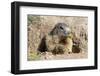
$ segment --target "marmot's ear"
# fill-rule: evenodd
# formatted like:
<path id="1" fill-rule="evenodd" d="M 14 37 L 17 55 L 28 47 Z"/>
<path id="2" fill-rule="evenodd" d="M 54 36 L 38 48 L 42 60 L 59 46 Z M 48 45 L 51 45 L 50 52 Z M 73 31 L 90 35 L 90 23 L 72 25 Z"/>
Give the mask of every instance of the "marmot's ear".
<path id="1" fill-rule="evenodd" d="M 46 40 L 46 36 L 44 36 L 41 40 L 41 41 L 38 47 L 38 51 L 43 52 L 47 51 Z"/>

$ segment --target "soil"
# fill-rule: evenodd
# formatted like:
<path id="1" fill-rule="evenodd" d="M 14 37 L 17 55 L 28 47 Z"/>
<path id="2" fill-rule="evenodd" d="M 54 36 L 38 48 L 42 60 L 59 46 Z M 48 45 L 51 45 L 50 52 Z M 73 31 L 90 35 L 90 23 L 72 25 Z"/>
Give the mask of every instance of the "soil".
<path id="1" fill-rule="evenodd" d="M 83 52 L 79 53 L 69 53 L 71 54 L 67 53 L 54 55 L 49 52 L 44 53 L 46 54 L 41 55 L 41 59 L 39 60 L 55 60 L 68 59 L 82 59 L 87 58 L 88 54 L 87 56 L 87 53 L 81 53 Z"/>

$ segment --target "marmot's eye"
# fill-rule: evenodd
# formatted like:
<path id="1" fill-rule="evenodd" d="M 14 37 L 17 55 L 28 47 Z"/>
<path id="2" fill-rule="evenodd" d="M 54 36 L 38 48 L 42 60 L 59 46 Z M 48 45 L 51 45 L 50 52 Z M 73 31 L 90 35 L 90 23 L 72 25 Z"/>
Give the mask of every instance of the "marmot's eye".
<path id="1" fill-rule="evenodd" d="M 63 30 L 63 27 L 59 26 L 61 27 L 59 28 Z"/>

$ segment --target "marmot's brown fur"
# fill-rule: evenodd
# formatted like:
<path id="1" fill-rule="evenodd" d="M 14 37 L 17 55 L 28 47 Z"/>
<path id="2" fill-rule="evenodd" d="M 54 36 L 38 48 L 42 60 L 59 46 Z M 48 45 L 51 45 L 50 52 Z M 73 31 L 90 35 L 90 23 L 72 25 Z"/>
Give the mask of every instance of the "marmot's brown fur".
<path id="1" fill-rule="evenodd" d="M 52 36 L 50 35 L 46 35 L 46 43 L 47 49 L 48 51 L 53 53 L 54 54 L 63 54 L 65 52 L 65 48 L 64 45 L 60 44 L 59 43 L 59 39 L 57 35 Z"/>
<path id="2" fill-rule="evenodd" d="M 70 35 L 69 34 L 71 31 L 69 27 L 67 27 L 69 26 L 64 23 L 59 23 L 57 24 L 56 24 L 53 30 L 43 38 L 41 44 L 39 48 L 40 52 L 42 49 L 42 52 L 48 51 L 53 53 L 54 54 L 63 54 L 65 51 L 72 52 L 72 39 Z"/>

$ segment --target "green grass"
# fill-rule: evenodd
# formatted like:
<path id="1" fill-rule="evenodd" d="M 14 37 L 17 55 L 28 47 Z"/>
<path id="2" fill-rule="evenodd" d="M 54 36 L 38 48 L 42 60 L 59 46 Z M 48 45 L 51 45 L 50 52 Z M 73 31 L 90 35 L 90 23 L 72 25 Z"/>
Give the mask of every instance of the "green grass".
<path id="1" fill-rule="evenodd" d="M 36 60 L 40 60 L 40 55 L 36 54 L 38 53 L 34 51 L 32 51 L 28 53 L 28 61 Z"/>

